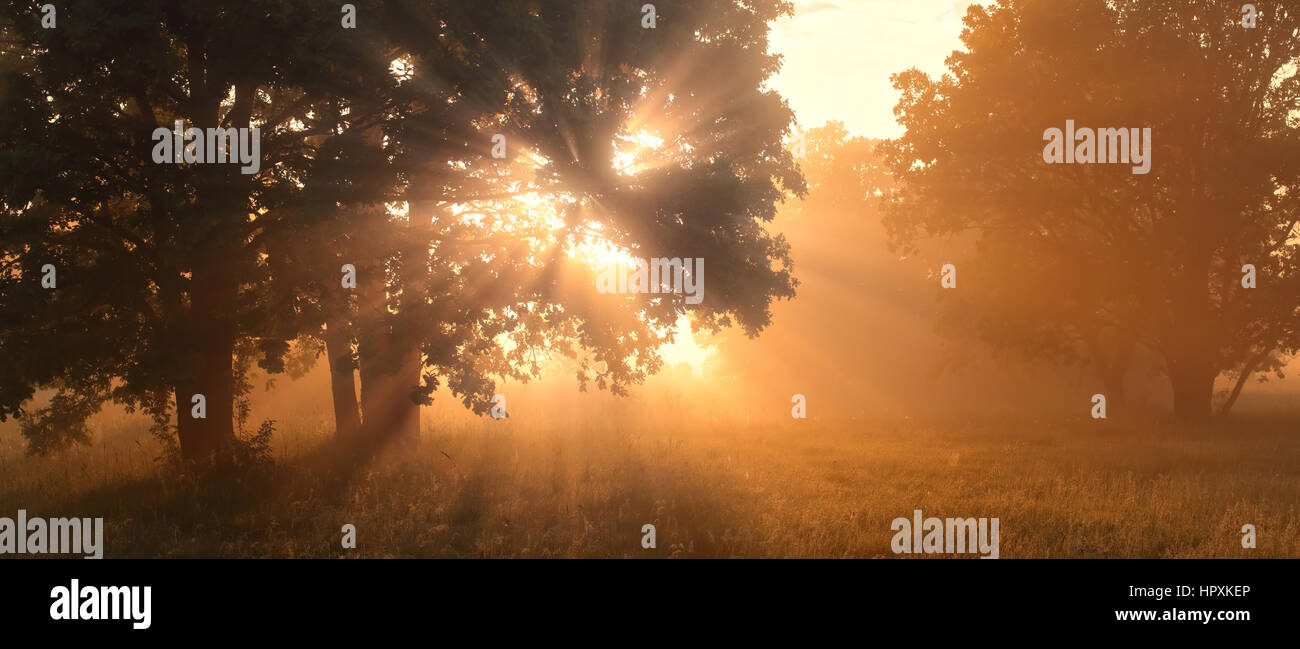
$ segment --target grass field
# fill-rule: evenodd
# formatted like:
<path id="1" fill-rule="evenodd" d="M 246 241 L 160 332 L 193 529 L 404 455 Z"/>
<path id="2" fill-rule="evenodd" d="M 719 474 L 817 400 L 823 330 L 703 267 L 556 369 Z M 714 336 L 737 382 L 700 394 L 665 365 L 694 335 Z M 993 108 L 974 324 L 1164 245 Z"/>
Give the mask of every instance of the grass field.
<path id="1" fill-rule="evenodd" d="M 1230 427 L 1191 431 L 1155 426 L 986 420 L 978 423 L 915 423 L 903 421 L 833 425 L 794 421 L 777 426 L 697 425 L 529 426 L 509 421 L 477 424 L 428 422 L 419 451 L 365 461 L 336 452 L 325 430 L 287 427 L 277 435 L 273 467 L 197 479 L 158 464 L 145 434 L 125 419 L 93 446 L 49 458 L 25 458 L 14 435 L 6 435 L 0 454 L 0 516 L 25 508 L 31 516 L 103 516 L 106 557 L 890 557 L 891 521 L 920 509 L 929 517 L 999 517 L 1002 557 L 1300 557 L 1300 438 L 1292 422 L 1243 418 Z M 1249 522 L 1258 528 L 1257 549 L 1242 549 L 1240 528 Z M 356 525 L 358 548 L 341 549 L 341 526 Z M 641 526 L 657 526 L 657 548 L 641 548 Z"/>

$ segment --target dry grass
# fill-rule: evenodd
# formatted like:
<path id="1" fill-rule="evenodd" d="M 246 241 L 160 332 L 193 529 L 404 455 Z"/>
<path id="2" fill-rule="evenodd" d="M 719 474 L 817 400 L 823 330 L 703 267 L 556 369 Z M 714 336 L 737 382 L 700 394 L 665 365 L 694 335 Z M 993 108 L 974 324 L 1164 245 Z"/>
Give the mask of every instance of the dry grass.
<path id="1" fill-rule="evenodd" d="M 277 464 L 271 469 L 205 478 L 178 477 L 152 461 L 153 451 L 134 421 L 108 426 L 97 445 L 52 458 L 25 458 L 11 434 L 0 449 L 0 515 L 12 517 L 20 506 L 34 516 L 105 516 L 106 556 L 337 557 L 890 557 L 891 521 L 920 508 L 926 515 L 1001 518 L 1001 557 L 1300 557 L 1300 437 L 1293 422 L 1246 418 L 1227 429 L 1194 431 L 1104 424 L 994 421 L 960 424 L 892 422 L 827 425 L 797 421 L 773 426 L 611 424 L 583 427 L 540 425 L 531 429 L 514 420 L 476 424 L 429 423 L 419 451 L 370 461 L 339 456 L 320 427 L 289 427 L 276 438 Z M 357 525 L 359 548 L 347 551 L 339 547 L 343 523 Z M 1258 548 L 1242 550 L 1239 529 L 1247 522 L 1258 528 Z M 640 548 L 642 524 L 656 524 L 658 549 Z"/>

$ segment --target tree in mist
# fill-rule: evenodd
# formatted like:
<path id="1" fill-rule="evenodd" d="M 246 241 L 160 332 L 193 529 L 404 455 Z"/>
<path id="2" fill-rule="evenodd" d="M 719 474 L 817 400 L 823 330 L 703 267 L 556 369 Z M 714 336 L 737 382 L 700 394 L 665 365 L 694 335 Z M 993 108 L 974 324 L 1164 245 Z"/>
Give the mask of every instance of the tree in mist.
<path id="1" fill-rule="evenodd" d="M 385 3 L 382 25 L 400 58 L 405 79 L 390 97 L 384 149 L 398 178 L 392 190 L 406 212 L 392 217 L 371 208 L 370 219 L 327 246 L 364 261 L 353 310 L 325 309 L 346 336 L 326 339 L 334 384 L 336 422 L 354 422 L 352 361 L 359 370 L 364 438 L 412 441 L 419 436 L 418 409 L 442 384 L 480 415 L 488 410 L 497 375 L 524 380 L 539 373 L 543 357 L 571 358 L 578 381 L 621 393 L 660 367 L 656 351 L 688 308 L 680 295 L 597 296 L 587 251 L 609 248 L 642 257 L 702 257 L 710 261 L 706 302 L 688 307 L 700 327 L 717 328 L 736 323 L 752 332 L 766 326 L 770 300 L 793 295 L 784 242 L 759 228 L 786 191 L 802 191 L 802 181 L 780 143 L 791 117 L 781 98 L 760 88 L 777 63 L 767 51 L 765 23 L 789 8 L 780 2 L 746 5 L 715 1 L 681 5 L 679 14 L 650 31 L 620 2 Z M 728 62 L 729 75 L 704 60 Z M 488 154 L 497 145 L 508 153 L 502 160 Z M 374 104 L 374 96 L 346 100 Z"/>
<path id="2" fill-rule="evenodd" d="M 540 353 L 574 358 L 579 381 L 620 392 L 659 368 L 656 350 L 685 312 L 704 329 L 737 324 L 752 332 L 768 324 L 772 299 L 793 295 L 786 245 L 760 227 L 787 191 L 802 192 L 802 180 L 781 141 L 793 118 L 780 97 L 762 87 L 779 63 L 766 47 L 766 23 L 790 9 L 788 3 L 709 0 L 681 3 L 652 30 L 642 28 L 639 9 L 620 2 L 501 2 L 358 2 L 361 30 L 341 30 L 336 14 L 309 3 L 285 1 L 256 6 L 208 2 L 80 3 L 61 11 L 58 30 L 40 30 L 33 3 L 11 1 L 4 29 L 3 86 L 3 271 L 0 282 L 0 358 L 10 369 L 0 387 L 0 416 L 17 415 L 37 452 L 86 438 L 85 419 L 108 400 L 150 412 L 164 434 L 174 419 L 183 458 L 198 461 L 230 457 L 248 363 L 281 372 L 290 342 L 303 335 L 323 338 L 331 366 L 337 425 L 384 437 L 418 435 L 418 406 L 443 384 L 479 413 L 486 411 L 495 376 L 535 376 Z M 693 306 L 674 294 L 596 295 L 591 266 L 576 253 L 585 244 L 647 257 L 702 257 L 708 260 L 706 300 Z M 261 170 L 244 176 L 233 165 L 153 164 L 149 133 L 180 118 L 193 127 L 258 127 L 263 131 Z M 355 293 L 339 292 L 342 263 L 359 271 Z M 49 407 L 25 409 L 37 389 L 57 389 Z M 57 289 L 42 289 L 39 270 L 47 263 L 59 269 Z M 489 155 L 495 134 L 504 134 L 511 155 L 504 162 Z M 191 396 L 206 397 L 207 418 L 189 417 Z M 361 379 L 361 408 L 352 403 L 354 363 Z M 520 218 L 534 208 L 559 220 Z"/>
<path id="3" fill-rule="evenodd" d="M 1300 168 L 1297 109 L 1300 104 L 1300 11 L 1272 2 L 1254 29 L 1242 28 L 1238 6 L 1203 1 L 1004 0 L 991 7 L 972 6 L 965 19 L 964 46 L 947 60 L 949 72 L 937 80 L 913 69 L 893 77 L 903 95 L 896 110 L 907 133 L 881 147 L 899 185 L 886 196 L 887 226 L 905 249 L 920 235 L 975 234 L 976 249 L 959 263 L 960 287 L 945 294 L 950 325 L 979 331 L 987 341 L 1037 357 L 1089 360 L 1098 370 L 1111 396 L 1121 396 L 1124 377 L 1137 357 L 1152 356 L 1172 386 L 1176 416 L 1193 421 L 1211 416 L 1216 377 L 1236 378 L 1224 412 L 1250 375 L 1277 369 L 1300 345 L 1300 246 L 1295 245 Z M 1150 173 L 1134 174 L 1128 164 L 1045 164 L 1044 129 L 1063 128 L 1068 120 L 1087 128 L 1151 128 L 1153 146 Z M 1243 265 L 1255 267 L 1256 288 L 1243 288 Z"/>
<path id="4" fill-rule="evenodd" d="M 287 211 L 278 209 L 279 188 L 297 182 L 279 162 L 297 156 L 305 134 L 294 120 L 293 107 L 308 102 L 311 81 L 333 81 L 324 71 L 365 60 L 358 38 L 342 36 L 336 16 L 312 10 L 316 3 L 287 1 L 264 5 L 193 2 L 86 2 L 61 5 L 58 29 L 41 29 L 33 2 L 10 2 L 6 10 L 4 68 L 4 213 L 3 359 L 12 372 L 0 400 L 0 415 L 19 415 L 35 450 L 57 445 L 106 400 L 149 411 L 165 433 L 172 413 L 182 455 L 190 461 L 229 457 L 235 441 L 236 402 L 244 384 L 238 370 L 255 354 L 271 370 L 285 349 L 283 323 L 267 291 L 271 269 L 264 244 Z M 180 120 L 185 128 L 261 128 L 260 170 L 243 174 L 238 165 L 154 163 L 152 131 Z M 49 407 L 25 414 L 22 404 L 43 386 L 59 390 Z M 47 263 L 59 271 L 57 289 L 44 290 L 36 271 Z M 191 416 L 199 394 L 205 402 L 206 417 Z"/>
<path id="5" fill-rule="evenodd" d="M 534 351 L 573 358 L 579 382 L 621 392 L 661 366 L 656 351 L 681 316 L 688 312 L 698 327 L 711 331 L 733 325 L 752 333 L 769 324 L 771 300 L 794 295 L 787 248 L 783 238 L 764 229 L 786 191 L 802 192 L 804 184 L 782 142 L 793 117 L 781 97 L 762 87 L 779 62 L 767 49 L 767 23 L 790 9 L 786 2 L 703 1 L 677 4 L 649 31 L 626 3 L 596 1 L 523 4 L 506 1 L 478 4 L 451 23 L 471 25 L 487 59 L 500 62 L 502 75 L 512 80 L 506 109 L 486 130 L 497 129 L 534 161 L 527 189 L 534 189 L 562 222 L 551 234 L 534 238 L 531 253 L 504 247 L 499 241 L 473 253 L 492 262 L 483 267 L 483 281 L 516 302 L 504 316 L 500 334 L 511 337 L 516 363 L 535 368 L 520 352 Z M 691 306 L 675 294 L 596 295 L 590 264 L 567 253 L 585 246 L 613 248 L 641 258 L 704 258 L 708 264 L 704 302 Z M 519 225 L 479 203 L 488 213 L 482 226 L 519 248 Z M 448 355 L 444 342 L 424 338 L 426 359 Z M 462 285 L 459 295 L 484 290 L 471 284 L 471 272 L 444 278 Z M 415 324 L 415 331 L 435 332 L 442 318 Z M 430 293 L 427 301 L 432 310 L 448 297 Z M 454 250 L 463 243 L 448 235 L 441 244 Z M 434 221 L 437 228 L 450 226 L 445 218 Z"/>

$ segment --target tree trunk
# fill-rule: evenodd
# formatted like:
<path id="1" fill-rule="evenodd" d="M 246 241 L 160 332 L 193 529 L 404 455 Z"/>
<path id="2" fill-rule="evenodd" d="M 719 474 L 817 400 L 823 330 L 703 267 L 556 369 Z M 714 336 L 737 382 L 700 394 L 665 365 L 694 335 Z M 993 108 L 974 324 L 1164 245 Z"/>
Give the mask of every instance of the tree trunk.
<path id="1" fill-rule="evenodd" d="M 1093 363 L 1106 392 L 1108 416 L 1112 418 L 1116 415 L 1122 416 L 1127 413 L 1128 407 L 1126 380 L 1132 360 L 1135 344 L 1131 339 L 1118 335 L 1114 336 L 1111 342 L 1114 352 L 1108 356 L 1098 332 L 1086 338 Z"/>
<path id="2" fill-rule="evenodd" d="M 197 165 L 194 205 L 200 209 L 184 226 L 190 233 L 205 231 L 202 245 L 191 244 L 191 270 L 185 344 L 191 347 L 194 361 L 176 388 L 178 431 L 181 455 L 185 462 L 200 466 L 224 465 L 233 462 L 236 443 L 234 428 L 235 383 L 233 361 L 237 335 L 238 279 L 231 260 L 239 257 L 229 249 L 241 245 L 239 229 L 227 224 L 242 222 L 247 209 L 238 196 L 241 189 L 252 190 L 246 179 L 232 187 L 229 171 L 212 165 Z M 193 128 L 217 127 L 220 99 L 207 85 L 203 45 L 191 41 L 188 62 Z M 246 88 L 242 94 L 237 94 L 236 105 L 229 116 L 233 127 L 248 127 L 251 88 Z M 194 418 L 194 396 L 202 394 L 206 416 Z"/>
<path id="3" fill-rule="evenodd" d="M 419 438 L 419 406 L 411 397 L 420 380 L 420 358 L 418 340 L 395 331 L 387 289 L 386 262 L 395 259 L 399 264 L 398 277 L 405 290 L 410 266 L 401 263 L 405 246 L 415 246 L 404 233 L 397 233 L 396 240 L 407 242 L 402 250 L 380 253 L 358 265 L 356 332 L 358 373 L 360 378 L 361 436 L 369 443 L 380 445 L 396 440 L 415 444 Z M 372 145 L 381 146 L 384 133 L 377 127 L 371 127 L 364 135 Z M 395 233 L 381 232 L 377 236 L 382 240 Z M 386 229 L 397 225 L 386 222 L 379 226 Z M 404 305 L 399 298 L 396 305 L 400 311 Z"/>
<path id="4" fill-rule="evenodd" d="M 428 286 L 428 225 L 436 210 L 433 202 L 414 195 L 409 195 L 406 245 L 403 250 L 399 270 L 402 282 L 402 294 L 400 300 L 402 315 L 409 321 L 419 322 L 424 312 L 423 300 Z M 392 424 L 394 437 L 408 444 L 418 444 L 420 433 L 420 406 L 415 394 L 422 380 L 422 355 L 418 336 L 414 327 L 404 326 L 396 331 L 392 341 L 394 356 L 399 364 L 395 377 L 397 394 L 395 399 Z M 412 185 L 425 187 L 432 186 L 436 180 L 430 177 L 417 176 Z"/>
<path id="5" fill-rule="evenodd" d="M 361 415 L 357 399 L 355 379 L 355 365 L 352 354 L 351 341 L 343 324 L 346 314 L 332 318 L 326 325 L 324 336 L 330 372 L 332 400 L 336 429 L 336 438 L 341 441 L 356 441 L 361 431 Z"/>
<path id="6" fill-rule="evenodd" d="M 371 442 L 382 445 L 396 440 L 406 443 L 418 443 L 418 405 L 411 396 L 419 381 L 418 346 L 416 359 L 412 359 L 410 340 L 400 340 L 392 326 L 381 262 L 359 269 L 359 325 L 358 350 L 361 385 L 361 406 L 364 436 Z"/>
<path id="7" fill-rule="evenodd" d="M 394 378 L 395 390 L 391 427 L 393 439 L 405 445 L 418 445 L 420 437 L 420 405 L 415 399 L 414 393 L 420 382 L 420 355 L 418 343 L 404 340 L 396 342 L 400 344 L 398 356 L 401 364 Z"/>
<path id="8" fill-rule="evenodd" d="M 411 397 L 419 382 L 418 346 L 412 349 L 411 341 L 399 339 L 385 316 L 381 315 L 377 307 L 386 307 L 386 301 L 381 298 L 378 305 L 371 304 L 358 343 L 361 386 L 361 403 L 364 435 L 376 444 L 397 441 L 410 444 L 417 443 L 419 438 L 419 405 Z M 376 291 L 382 296 L 384 290 L 380 281 L 378 287 L 366 285 L 364 292 Z"/>
<path id="9" fill-rule="evenodd" d="M 1170 364 L 1169 377 L 1173 390 L 1174 414 L 1179 420 L 1190 423 L 1207 421 L 1211 416 L 1214 381 L 1218 374 L 1211 364 L 1199 361 L 1195 362 Z"/>
<path id="10" fill-rule="evenodd" d="M 1173 277 L 1169 288 L 1173 323 L 1165 349 L 1166 366 L 1173 393 L 1174 414 L 1178 420 L 1189 423 L 1206 422 L 1212 415 L 1213 387 L 1221 368 L 1216 355 L 1224 333 L 1217 329 L 1217 318 L 1210 299 L 1210 264 L 1217 242 L 1199 229 L 1189 229 L 1181 234 L 1190 238 Z"/>
<path id="11" fill-rule="evenodd" d="M 234 387 L 233 360 L 235 336 L 229 314 L 236 297 L 236 287 L 221 275 L 195 270 L 191 294 L 191 323 L 189 340 L 196 346 L 194 353 L 195 362 L 189 380 L 176 387 L 178 431 L 182 460 L 204 466 L 227 463 L 232 460 L 235 442 L 234 427 Z M 194 418 L 194 395 L 203 395 L 205 418 Z"/>
<path id="12" fill-rule="evenodd" d="M 1264 362 L 1272 352 L 1270 351 L 1251 357 L 1243 367 L 1228 398 L 1216 415 L 1220 417 L 1225 417 L 1229 414 L 1239 397 L 1247 381 L 1253 374 L 1260 364 Z"/>
<path id="13" fill-rule="evenodd" d="M 355 379 L 356 363 L 352 347 L 353 340 L 352 313 L 345 289 L 335 280 L 325 284 L 321 297 L 324 313 L 325 327 L 323 336 L 330 375 L 336 439 L 342 442 L 356 442 L 362 434 L 361 412 L 358 404 Z M 336 256 L 332 267 L 339 268 L 343 262 Z"/>
<path id="14" fill-rule="evenodd" d="M 358 280 L 357 347 L 359 378 L 361 383 L 360 402 L 364 434 L 368 439 L 375 440 L 384 437 L 388 426 L 384 420 L 388 411 L 385 394 L 389 389 L 389 373 L 385 371 L 383 359 L 387 354 L 388 333 L 386 287 L 383 277 L 384 267 L 381 259 L 363 266 L 358 265 Z"/>

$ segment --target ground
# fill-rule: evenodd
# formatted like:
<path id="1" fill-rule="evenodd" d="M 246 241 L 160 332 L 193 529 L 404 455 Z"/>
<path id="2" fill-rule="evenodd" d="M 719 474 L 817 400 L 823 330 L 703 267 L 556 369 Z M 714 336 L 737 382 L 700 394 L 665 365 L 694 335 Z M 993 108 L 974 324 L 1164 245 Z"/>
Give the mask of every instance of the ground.
<path id="1" fill-rule="evenodd" d="M 427 421 L 420 449 L 364 461 L 337 452 L 323 427 L 281 426 L 275 437 L 275 465 L 221 476 L 189 477 L 154 459 L 156 447 L 135 423 L 104 432 L 96 444 L 49 458 L 26 458 L 15 435 L 5 434 L 0 452 L 0 515 L 105 517 L 106 557 L 892 557 L 890 521 L 920 508 L 927 517 L 999 517 L 1002 557 L 1300 557 L 1300 438 L 1293 420 L 1240 416 L 1230 425 L 1191 430 L 1169 425 L 986 419 L 975 422 L 791 422 L 772 425 L 619 423 L 525 427 L 514 421 L 452 424 Z M 341 527 L 350 523 L 357 528 L 357 549 L 341 549 Z M 642 549 L 642 525 L 655 524 L 657 548 Z M 1257 548 L 1243 549 L 1241 527 L 1256 526 Z"/>

